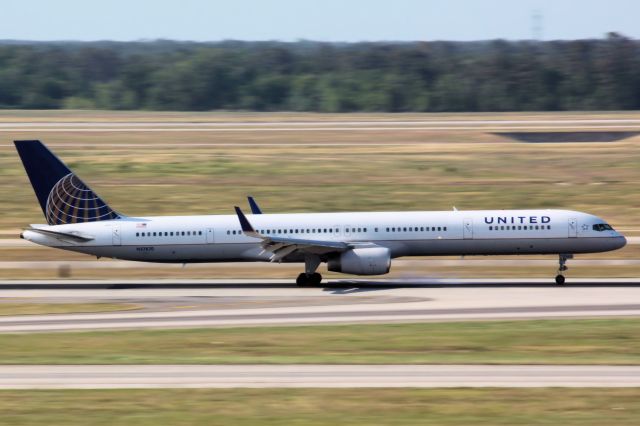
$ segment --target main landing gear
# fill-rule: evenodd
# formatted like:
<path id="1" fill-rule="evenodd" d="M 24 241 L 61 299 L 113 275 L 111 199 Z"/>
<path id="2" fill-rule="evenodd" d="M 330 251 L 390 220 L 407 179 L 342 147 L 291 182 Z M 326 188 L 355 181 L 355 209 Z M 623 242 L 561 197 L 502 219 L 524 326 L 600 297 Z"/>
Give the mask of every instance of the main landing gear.
<path id="1" fill-rule="evenodd" d="M 559 285 L 563 285 L 565 282 L 565 278 L 563 274 L 561 274 L 569 268 L 566 265 L 566 261 L 573 258 L 573 254 L 559 254 L 559 265 L 558 274 L 555 278 L 555 282 Z"/>
<path id="2" fill-rule="evenodd" d="M 316 272 L 316 271 L 320 264 L 321 260 L 319 256 L 312 254 L 307 254 L 305 257 L 305 272 L 300 274 L 296 280 L 296 284 L 299 286 L 311 285 L 316 286 L 320 284 L 322 280 L 322 275 Z"/>
<path id="3" fill-rule="evenodd" d="M 297 278 L 295 283 L 299 286 L 304 286 L 309 285 L 316 286 L 320 284 L 322 279 L 322 275 L 316 272 L 311 274 L 301 273 Z"/>

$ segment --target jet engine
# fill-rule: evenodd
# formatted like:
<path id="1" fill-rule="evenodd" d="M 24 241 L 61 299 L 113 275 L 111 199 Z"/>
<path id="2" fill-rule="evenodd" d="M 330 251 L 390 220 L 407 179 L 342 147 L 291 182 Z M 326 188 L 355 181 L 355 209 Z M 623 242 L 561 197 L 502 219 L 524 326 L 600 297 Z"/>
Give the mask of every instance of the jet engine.
<path id="1" fill-rule="evenodd" d="M 342 253 L 338 256 L 328 260 L 328 270 L 330 271 L 358 275 L 381 275 L 389 272 L 391 264 L 391 258 L 389 249 L 384 247 L 372 247 L 368 248 L 355 248 Z"/>

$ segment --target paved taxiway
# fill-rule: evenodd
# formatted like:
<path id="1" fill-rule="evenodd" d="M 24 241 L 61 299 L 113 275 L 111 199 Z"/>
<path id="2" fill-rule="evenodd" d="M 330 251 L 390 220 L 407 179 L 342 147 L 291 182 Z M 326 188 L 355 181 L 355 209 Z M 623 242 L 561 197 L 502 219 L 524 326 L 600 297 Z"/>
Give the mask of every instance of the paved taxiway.
<path id="1" fill-rule="evenodd" d="M 327 388 L 346 387 L 419 387 L 423 388 L 448 387 L 634 387 L 640 386 L 640 366 L 502 366 L 478 365 L 121 365 L 80 365 L 74 366 L 56 365 L 0 366 L 0 389 L 64 389 L 147 388 L 224 388 L 323 387 Z"/>
<path id="2" fill-rule="evenodd" d="M 124 281 L 62 281 L 0 282 L 0 303 L 15 301 L 45 303 L 126 302 L 142 306 L 140 310 L 108 313 L 11 316 L 0 317 L 0 332 L 23 332 L 157 328 L 259 326 L 383 322 L 405 322 L 627 316 L 640 316 L 640 279 L 573 279 L 568 286 L 554 286 L 547 280 L 412 280 L 331 280 L 322 288 L 299 288 L 287 281 L 274 280 Z"/>

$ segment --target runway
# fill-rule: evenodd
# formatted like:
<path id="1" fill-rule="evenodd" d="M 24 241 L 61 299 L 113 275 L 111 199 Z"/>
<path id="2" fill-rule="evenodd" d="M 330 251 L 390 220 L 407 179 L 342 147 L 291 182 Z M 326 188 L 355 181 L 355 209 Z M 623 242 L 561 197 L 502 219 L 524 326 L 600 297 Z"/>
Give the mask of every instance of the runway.
<path id="1" fill-rule="evenodd" d="M 640 366 L 548 366 L 430 365 L 121 365 L 80 365 L 76 366 L 38 365 L 18 365 L 14 366 L 0 366 L 0 389 L 100 389 L 123 388 L 300 388 L 304 387 L 335 388 L 407 387 L 422 388 L 467 387 L 640 387 Z"/>
<path id="2" fill-rule="evenodd" d="M 8 316 L 0 317 L 0 333 L 13 333 L 122 329 L 316 325 L 333 324 L 525 319 L 640 316 L 640 279 L 603 280 L 599 279 L 573 280 L 571 286 L 554 286 L 547 280 L 466 280 L 413 279 L 409 280 L 331 280 L 322 287 L 301 289 L 288 281 L 276 280 L 126 281 L 32 281 L 26 282 L 0 281 L 0 302 L 69 303 L 109 302 L 130 303 L 141 306 L 140 310 L 123 312 Z"/>
<path id="3" fill-rule="evenodd" d="M 466 119 L 436 120 L 432 119 L 398 120 L 328 120 L 306 121 L 287 120 L 271 121 L 231 121 L 213 120 L 191 121 L 168 120 L 164 122 L 155 120 L 143 121 L 112 120 L 108 121 L 40 121 L 36 122 L 16 121 L 0 121 L 0 132 L 90 132 L 94 133 L 117 132 L 349 132 L 378 131 L 401 132 L 430 131 L 484 131 L 551 130 L 630 130 L 640 128 L 640 119 L 584 119 L 570 119 L 486 120 L 480 119 L 470 120 Z"/>

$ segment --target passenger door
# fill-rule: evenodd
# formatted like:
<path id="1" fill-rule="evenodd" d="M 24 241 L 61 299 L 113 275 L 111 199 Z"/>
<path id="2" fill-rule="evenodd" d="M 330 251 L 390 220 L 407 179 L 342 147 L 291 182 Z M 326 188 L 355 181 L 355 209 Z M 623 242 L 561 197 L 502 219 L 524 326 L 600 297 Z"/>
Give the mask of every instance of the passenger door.
<path id="1" fill-rule="evenodd" d="M 463 238 L 466 239 L 473 239 L 473 219 L 471 218 L 466 218 L 464 219 L 463 228 Z"/>
<path id="2" fill-rule="evenodd" d="M 112 227 L 112 244 L 115 246 L 120 246 L 121 244 L 121 225 L 119 224 L 113 224 Z"/>
<path id="3" fill-rule="evenodd" d="M 333 235 L 336 240 L 339 240 L 341 237 L 341 229 L 340 225 L 334 225 L 333 228 Z"/>
<path id="4" fill-rule="evenodd" d="M 207 228 L 206 233 L 206 240 L 207 244 L 213 244 L 214 242 L 214 229 L 212 228 Z"/>
<path id="5" fill-rule="evenodd" d="M 573 238 L 577 237 L 577 219 L 575 218 L 570 218 L 568 221 L 568 237 Z"/>

